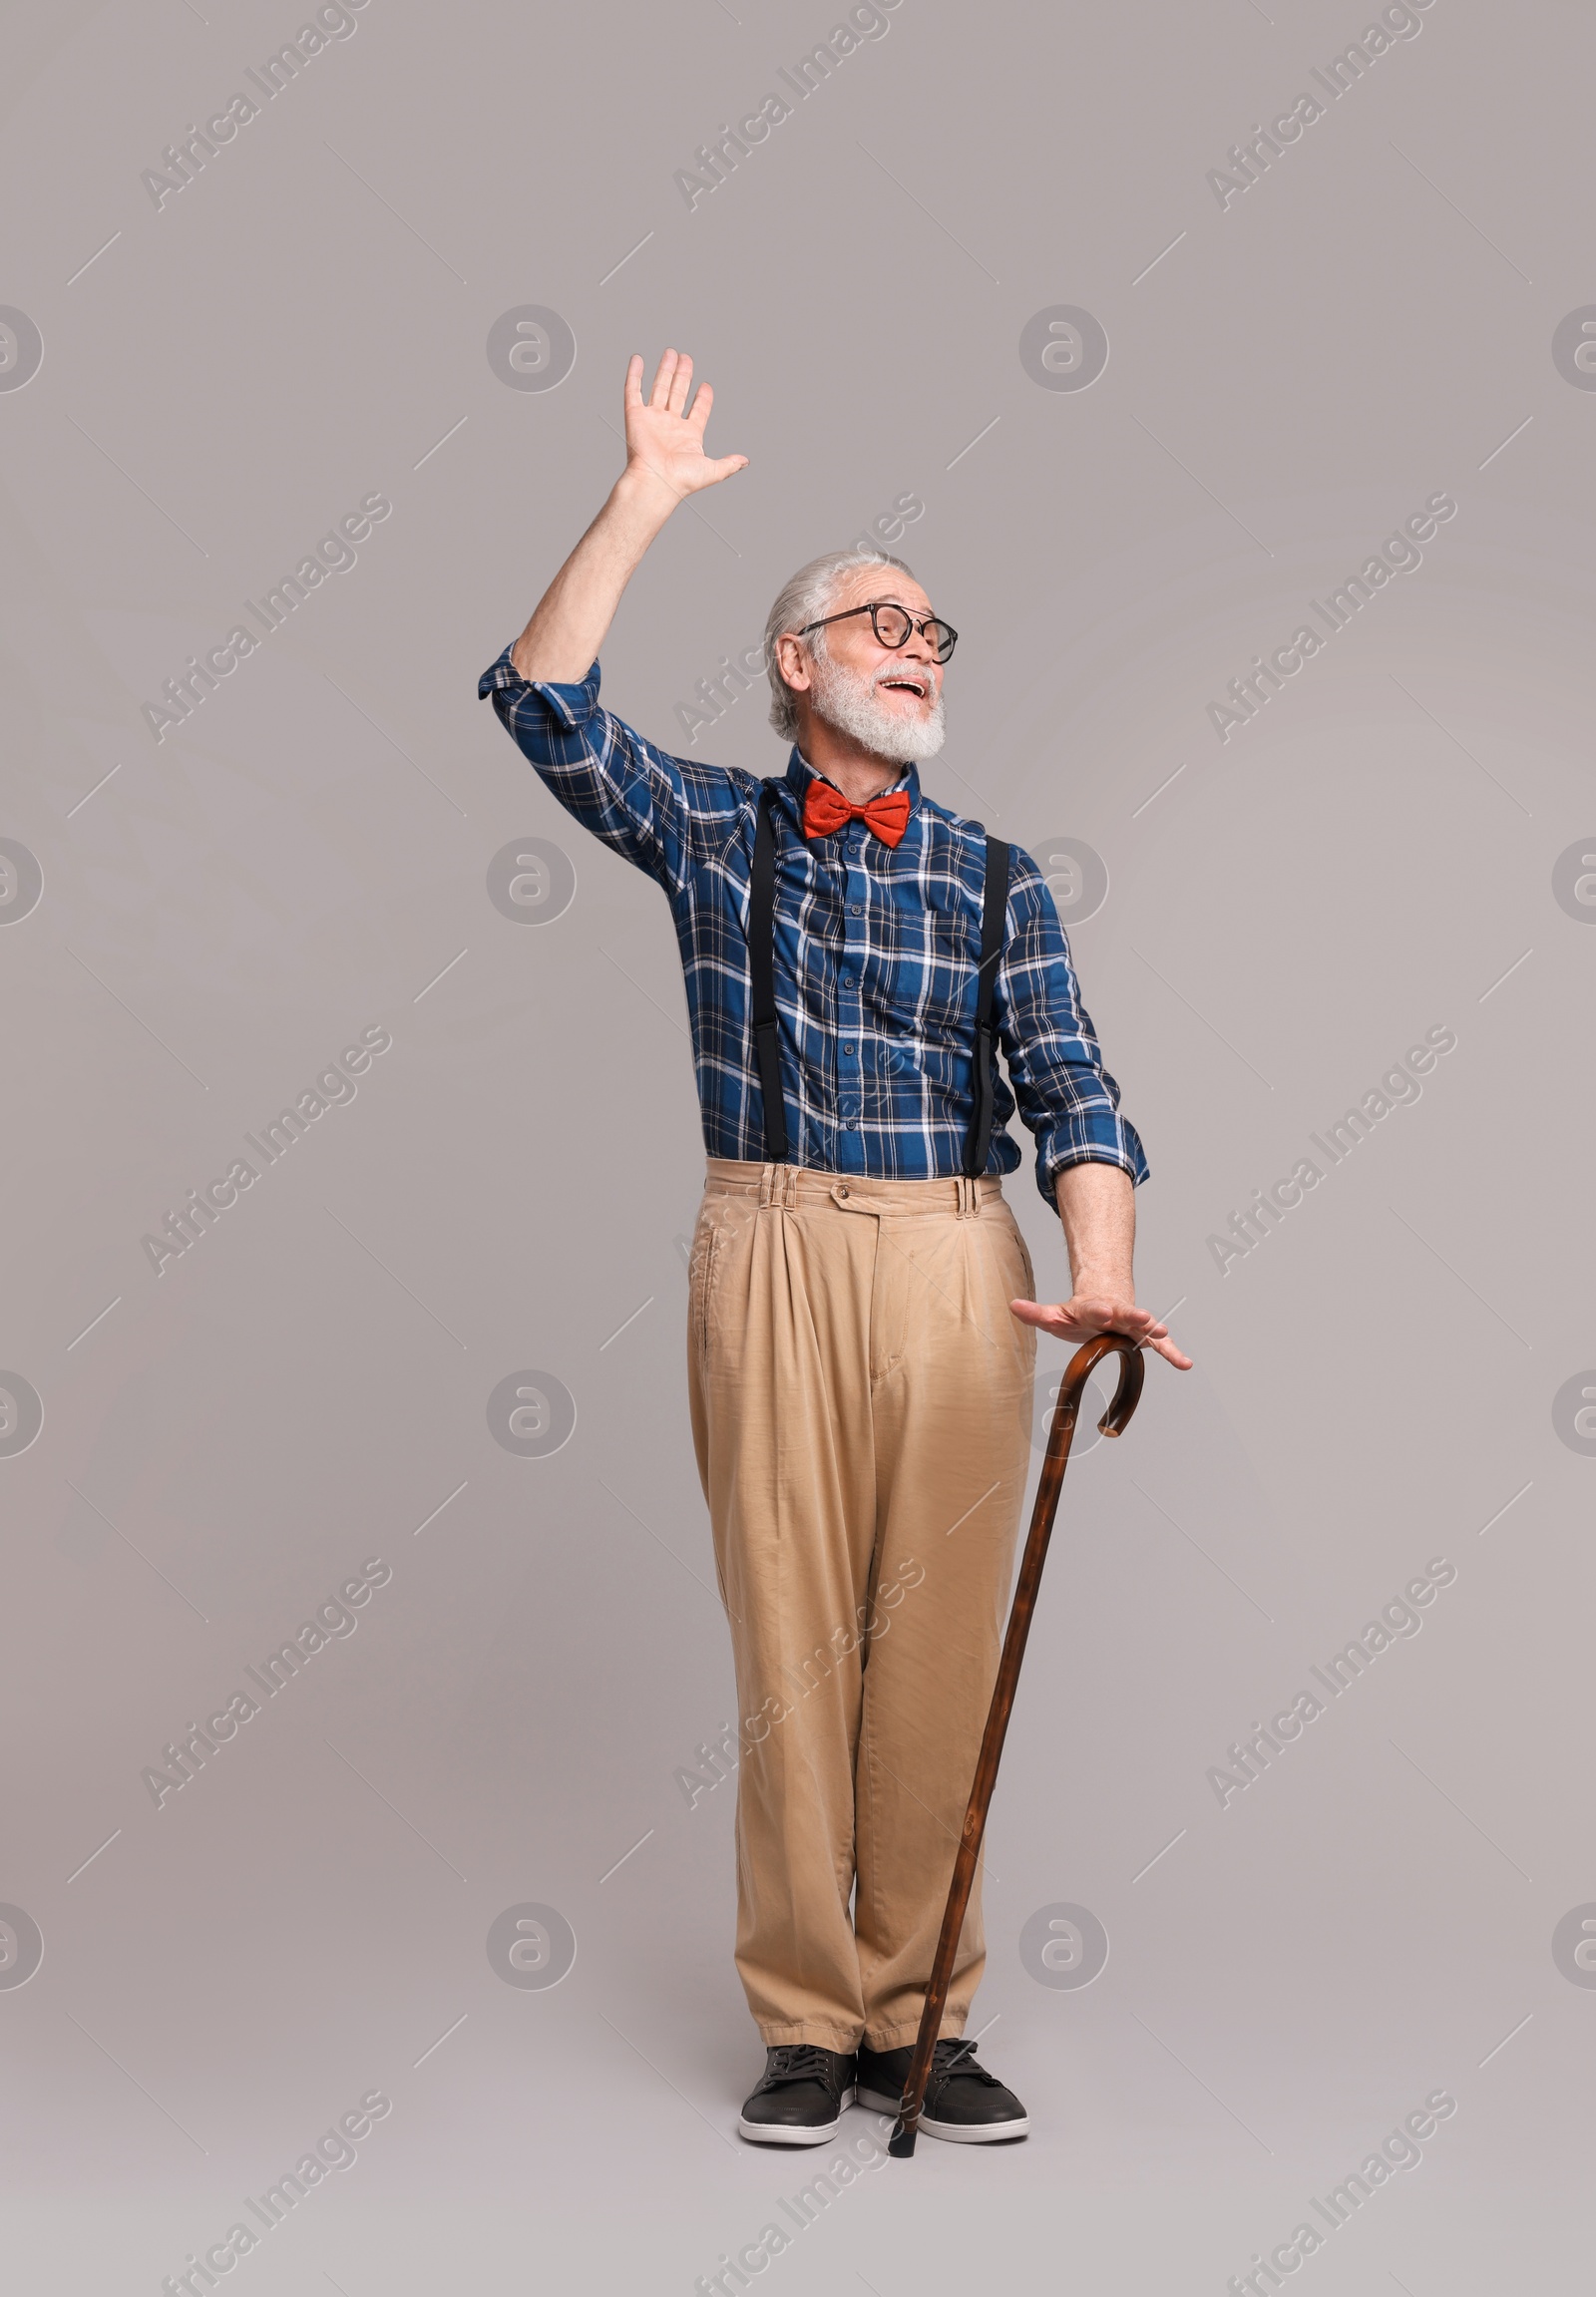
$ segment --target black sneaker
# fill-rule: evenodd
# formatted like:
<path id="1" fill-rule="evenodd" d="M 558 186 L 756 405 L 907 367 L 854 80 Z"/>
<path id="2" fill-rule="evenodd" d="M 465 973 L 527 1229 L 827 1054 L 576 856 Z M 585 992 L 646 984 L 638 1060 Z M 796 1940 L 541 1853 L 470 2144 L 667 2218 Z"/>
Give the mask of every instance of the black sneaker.
<path id="1" fill-rule="evenodd" d="M 974 2059 L 976 2044 L 951 2037 L 937 2040 L 919 2128 L 928 2134 L 957 2142 L 982 2143 L 1021 2138 L 1028 2133 L 1028 2117 L 1019 2100 Z M 897 2115 L 914 2053 L 909 2046 L 878 2053 L 862 2043 L 857 2060 L 857 2103 Z"/>
<path id="2" fill-rule="evenodd" d="M 843 2109 L 855 2102 L 856 2054 L 836 2053 L 819 2046 L 793 2044 L 768 2047 L 765 2075 L 743 2106 L 737 2126 L 744 2137 L 757 2142 L 803 2145 L 823 2143 L 837 2134 Z"/>

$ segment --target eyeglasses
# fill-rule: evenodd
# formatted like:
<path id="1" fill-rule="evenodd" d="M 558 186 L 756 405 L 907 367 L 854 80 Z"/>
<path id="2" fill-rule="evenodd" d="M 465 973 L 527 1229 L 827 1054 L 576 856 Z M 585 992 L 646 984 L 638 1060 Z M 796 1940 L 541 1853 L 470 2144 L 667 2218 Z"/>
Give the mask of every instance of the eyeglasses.
<path id="1" fill-rule="evenodd" d="M 951 659 L 959 634 L 954 627 L 933 616 L 918 622 L 906 609 L 894 603 L 874 602 L 850 609 L 804 626 L 799 634 L 866 612 L 870 614 L 875 635 L 879 643 L 890 650 L 901 649 L 913 631 L 925 635 L 939 665 Z"/>

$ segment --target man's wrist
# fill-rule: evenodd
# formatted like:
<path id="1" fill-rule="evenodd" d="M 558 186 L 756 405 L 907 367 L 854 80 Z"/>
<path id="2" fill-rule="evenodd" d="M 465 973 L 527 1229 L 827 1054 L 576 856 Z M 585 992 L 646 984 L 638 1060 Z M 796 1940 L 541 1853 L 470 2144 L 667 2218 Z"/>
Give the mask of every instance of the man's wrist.
<path id="1" fill-rule="evenodd" d="M 1072 1293 L 1074 1298 L 1112 1299 L 1126 1305 L 1134 1305 L 1134 1282 L 1129 1268 L 1110 1264 L 1086 1265 L 1072 1273 Z"/>
<path id="2" fill-rule="evenodd" d="M 679 498 L 666 481 L 639 462 L 630 460 L 612 487 L 610 502 L 630 530 L 644 536 L 644 547 L 663 529 Z"/>

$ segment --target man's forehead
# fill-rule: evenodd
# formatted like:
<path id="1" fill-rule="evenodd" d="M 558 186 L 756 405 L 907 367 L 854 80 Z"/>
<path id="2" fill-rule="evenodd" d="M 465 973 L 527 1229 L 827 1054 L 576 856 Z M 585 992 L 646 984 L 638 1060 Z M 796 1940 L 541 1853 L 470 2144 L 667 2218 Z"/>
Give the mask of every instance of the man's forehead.
<path id="1" fill-rule="evenodd" d="M 851 606 L 872 603 L 897 603 L 920 614 L 931 612 L 930 597 L 912 577 L 897 575 L 890 570 L 866 569 L 850 577 L 846 586 L 845 603 Z"/>

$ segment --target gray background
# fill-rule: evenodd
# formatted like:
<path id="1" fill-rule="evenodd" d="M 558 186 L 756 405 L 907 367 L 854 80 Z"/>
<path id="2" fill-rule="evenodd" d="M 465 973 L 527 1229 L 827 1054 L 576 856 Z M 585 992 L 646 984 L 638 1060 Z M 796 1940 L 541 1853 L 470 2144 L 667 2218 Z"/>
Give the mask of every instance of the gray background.
<path id="1" fill-rule="evenodd" d="M 739 2248 L 829 2159 L 739 2147 L 729 2129 L 759 2057 L 732 1968 L 731 1785 L 687 1805 L 671 1774 L 732 1715 L 730 1667 L 685 1419 L 683 1260 L 702 1164 L 673 936 L 658 892 L 569 824 L 473 692 L 611 483 L 625 356 L 684 346 L 718 391 L 709 442 L 752 466 L 674 522 L 633 583 L 605 655 L 605 698 L 660 741 L 721 655 L 754 643 L 779 580 L 913 491 L 926 505 L 900 546 L 963 636 L 932 793 L 1040 852 L 1067 836 L 1104 859 L 1108 899 L 1072 938 L 1089 1004 L 1147 1150 L 1137 1282 L 1198 1360 L 1184 1377 L 1155 1362 L 1133 1430 L 1073 1466 L 991 1832 L 985 2051 L 1031 2106 L 1029 2143 L 995 2154 L 934 2144 L 843 2194 L 756 2285 L 891 2296 L 1025 2284 L 1221 2292 L 1437 2087 L 1458 2110 L 1304 2271 L 1315 2289 L 1453 2297 L 1550 2280 L 1582 2256 L 1595 1998 L 1553 1960 L 1553 1928 L 1596 1894 L 1587 1817 L 1591 1459 L 1556 1430 L 1552 1399 L 1593 1361 L 1587 1055 L 1593 909 L 1553 897 L 1558 856 L 1596 848 L 1588 660 L 1592 396 L 1552 359 L 1554 330 L 1594 297 L 1585 168 L 1594 33 L 1585 8 L 1443 0 L 1225 208 L 1205 179 L 1376 18 L 1346 0 L 968 9 L 912 0 L 690 211 L 671 178 L 834 22 L 802 0 L 559 12 L 377 0 L 159 210 L 139 178 L 299 27 L 269 0 L 163 0 L 147 7 L 16 6 L 5 36 L 4 302 L 40 330 L 43 366 L 0 400 L 6 585 L 2 834 L 38 860 L 43 898 L 0 933 L 7 1156 L 0 1363 L 43 1398 L 42 1431 L 1 1467 L 8 1602 L 3 1899 L 40 1926 L 42 1967 L 3 1989 L 7 2277 L 67 2292 L 157 2291 L 370 2089 L 394 2110 L 238 2271 L 250 2290 L 393 2297 L 450 2286 L 682 2290 Z M 1435 1556 L 1457 1573 L 1405 1640 L 1223 1810 L 1204 1775 Z M 392 1566 L 358 1622 L 157 1810 L 140 1772 L 370 1557 Z M 371 1023 L 393 1046 L 194 1248 L 155 1276 L 140 1242 Z M 1207 707 L 1437 490 L 1457 515 L 1253 721 L 1220 741 Z M 1277 1231 L 1222 1275 L 1206 1241 L 1433 1025 L 1457 1046 Z M 372 491 L 393 513 L 178 730 L 155 742 L 140 709 Z M 551 392 L 507 389 L 485 352 L 496 319 L 531 302 L 570 324 L 576 368 Z M 1058 303 L 1091 312 L 1111 350 L 1089 390 L 1040 389 L 1018 357 L 1025 323 Z M 570 1922 L 577 1962 L 552 1991 L 504 1984 L 485 1951 L 496 1918 L 530 1901 Z M 489 1394 L 531 1366 L 570 1390 L 576 1431 L 552 1457 L 515 1456 L 489 1432 Z M 1111 1949 L 1087 1988 L 1037 1984 L 1019 1953 L 1025 1922 L 1058 1902 L 1090 1909 Z M 575 866 L 570 907 L 530 928 L 489 900 L 492 858 L 535 836 Z M 1050 1300 L 1068 1276 L 1025 1141 L 1010 1193 Z M 694 752 L 769 772 L 782 756 L 750 694 Z"/>

